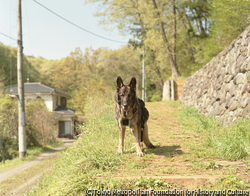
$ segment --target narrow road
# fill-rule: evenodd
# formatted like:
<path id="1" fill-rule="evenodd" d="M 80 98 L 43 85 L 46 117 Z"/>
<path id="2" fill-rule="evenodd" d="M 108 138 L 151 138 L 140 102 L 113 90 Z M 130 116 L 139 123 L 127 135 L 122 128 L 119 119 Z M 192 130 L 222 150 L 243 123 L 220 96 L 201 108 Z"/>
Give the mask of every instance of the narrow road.
<path id="1" fill-rule="evenodd" d="M 52 154 L 67 148 L 72 145 L 75 140 L 63 140 L 64 144 L 63 145 L 50 150 L 46 152 L 42 153 L 26 162 L 23 163 L 6 170 L 0 172 L 0 181 L 2 181 L 10 177 L 15 174 L 19 173 L 27 169 L 41 161 L 42 161 L 48 158 Z"/>

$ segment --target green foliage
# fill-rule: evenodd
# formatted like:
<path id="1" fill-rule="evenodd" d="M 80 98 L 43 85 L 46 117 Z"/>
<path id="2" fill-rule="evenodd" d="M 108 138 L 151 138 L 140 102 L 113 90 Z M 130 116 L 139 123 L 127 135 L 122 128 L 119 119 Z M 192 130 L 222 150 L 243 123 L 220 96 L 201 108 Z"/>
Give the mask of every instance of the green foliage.
<path id="1" fill-rule="evenodd" d="M 18 107 L 17 99 L 13 99 L 9 97 L 9 93 L 2 88 L 0 90 L 0 140 L 1 162 L 6 160 L 15 158 L 18 154 L 18 116 L 17 105 Z M 49 112 L 43 102 L 39 101 L 29 102 L 25 104 L 26 117 L 25 120 L 26 125 L 27 147 L 31 146 L 43 144 L 43 141 L 41 127 L 41 122 L 42 120 L 45 132 L 45 139 L 47 144 L 54 143 L 57 135 L 57 130 L 55 121 L 53 118 L 53 113 Z"/>
<path id="2" fill-rule="evenodd" d="M 8 85 L 17 83 L 17 49 L 14 47 L 6 46 L 0 42 L 0 83 L 2 82 L 5 86 Z M 36 68 L 30 63 L 25 55 L 24 54 L 23 59 L 24 75 L 24 82 L 29 76 L 29 81 L 31 82 L 35 82 L 40 76 L 40 74 Z"/>
<path id="3" fill-rule="evenodd" d="M 207 142 L 207 146 L 211 147 L 216 148 L 218 152 L 220 152 L 221 156 L 226 158 L 227 159 L 234 160 L 244 158 L 249 156 L 250 154 L 250 144 L 249 146 L 250 138 L 250 134 L 248 130 L 249 130 L 250 126 L 250 122 L 248 117 L 245 118 L 228 127 L 218 129 L 216 133 L 210 133 L 208 136 Z"/>
<path id="4" fill-rule="evenodd" d="M 42 132 L 41 123 L 43 123 L 45 139 L 46 144 L 50 144 L 55 142 L 58 133 L 56 120 L 52 117 L 55 115 L 51 112 L 49 112 L 43 101 L 38 100 L 36 101 L 32 101 L 25 104 L 25 111 L 26 117 L 25 121 L 26 125 L 26 132 L 28 141 L 28 145 L 34 145 L 43 144 L 43 139 Z M 34 143 L 34 142 L 38 142 L 39 143 Z"/>
<path id="5" fill-rule="evenodd" d="M 86 189 L 107 189 L 114 188 L 121 183 L 110 180 L 102 180 L 97 177 L 102 178 L 112 175 L 112 171 L 116 170 L 118 166 L 120 166 L 124 160 L 117 153 L 117 148 L 113 148 L 117 145 L 117 124 L 114 115 L 114 104 L 111 99 L 111 95 L 101 93 L 99 94 L 91 95 L 86 98 L 86 106 L 84 111 L 86 120 L 86 123 L 81 127 L 83 131 L 81 136 L 73 146 L 62 153 L 62 157 L 53 167 L 48 173 L 44 175 L 35 191 L 29 195 L 44 194 L 48 194 L 55 195 L 53 194 L 68 195 L 76 195 L 83 194 Z M 70 179 L 70 183 L 68 183 Z"/>
<path id="6" fill-rule="evenodd" d="M 174 34 L 173 25 L 174 14 L 172 5 L 175 1 L 176 9 L 177 31 L 176 46 L 176 58 L 177 66 L 183 76 L 189 76 L 202 67 L 221 51 L 234 39 L 250 24 L 249 17 L 250 11 L 246 8 L 250 5 L 249 1 L 235 0 L 236 1 L 226 0 L 207 0 L 195 1 L 191 0 L 165 1 L 155 1 L 157 5 L 158 9 L 154 9 L 152 1 L 140 0 L 135 2 L 131 0 L 122 1 L 118 0 L 104 1 L 106 0 L 86 0 L 84 1 L 98 4 L 99 6 L 96 16 L 100 18 L 100 23 L 107 29 L 109 24 L 116 24 L 121 33 L 125 34 L 130 33 L 138 39 L 131 39 L 129 43 L 136 47 L 142 47 L 138 43 L 143 40 L 146 46 L 146 58 L 150 57 L 149 64 L 150 69 L 149 78 L 155 81 L 157 77 L 164 80 L 171 75 L 171 68 L 166 50 L 166 46 L 162 40 L 162 33 L 159 27 L 159 22 L 163 21 L 168 44 L 171 52 L 174 45 L 173 32 Z M 151 75 L 152 71 L 157 71 L 157 75 Z M 153 59 L 151 53 L 150 49 L 155 54 Z"/>
<path id="7" fill-rule="evenodd" d="M 179 108 L 181 112 L 181 114 L 179 118 L 182 123 L 182 126 L 188 127 L 188 129 L 191 129 L 197 137 L 201 137 L 204 142 L 203 144 L 198 146 L 198 148 L 196 143 L 191 147 L 193 151 L 195 151 L 198 156 L 207 157 L 211 156 L 225 159 L 232 160 L 243 159 L 250 156 L 250 135 L 249 131 L 250 125 L 249 116 L 227 127 L 221 127 L 216 120 L 198 113 L 195 109 L 176 104 L 175 106 Z"/>
<path id="8" fill-rule="evenodd" d="M 111 50 L 107 49 L 103 51 L 101 58 L 101 60 L 98 64 L 98 75 L 102 78 L 104 85 L 106 85 L 113 89 L 115 89 L 116 85 L 116 79 L 119 75 L 123 78 L 124 82 L 124 84 L 128 84 L 133 76 L 137 78 L 137 86 L 141 91 L 141 83 L 142 73 L 141 75 L 142 63 L 140 57 L 142 54 L 142 50 L 138 49 L 134 49 L 134 48 L 129 46 L 125 46 L 116 50 Z"/>
<path id="9" fill-rule="evenodd" d="M 208 36 L 204 41 L 199 43 L 195 46 L 197 51 L 196 55 L 197 63 L 204 65 L 226 47 L 244 31 L 246 27 L 250 25 L 249 14 L 250 16 L 250 10 L 244 8 L 250 7 L 250 1 L 234 0 L 235 1 L 229 0 L 214 0 L 210 2 L 211 15 L 210 20 L 212 21 Z"/>
<path id="10" fill-rule="evenodd" d="M 17 121 L 16 123 L 17 116 L 16 112 L 15 112 L 17 108 L 17 102 L 11 99 L 5 91 L 5 90 L 1 88 L 0 91 L 0 141 L 0 145 L 1 161 L 5 162 L 5 159 L 9 159 L 16 156 L 17 154 L 17 141 L 18 137 L 17 128 Z"/>
<path id="11" fill-rule="evenodd" d="M 250 184 L 249 180 L 242 180 L 240 177 L 231 175 L 222 178 L 218 181 L 215 183 L 206 183 L 200 187 L 202 188 L 200 189 L 207 190 L 225 190 L 225 193 L 228 190 L 248 190 L 250 185 Z"/>
<path id="12" fill-rule="evenodd" d="M 28 60 L 32 66 L 33 66 L 38 70 L 40 74 L 37 74 L 32 77 L 36 77 L 34 78 L 36 79 L 30 82 L 41 82 L 41 83 L 49 86 L 54 87 L 53 84 L 54 71 L 56 67 L 60 65 L 65 59 L 63 58 L 59 60 L 48 60 L 40 56 L 38 57 L 29 56 L 28 59 Z M 32 75 L 31 73 L 30 75 Z"/>
<path id="13" fill-rule="evenodd" d="M 135 187 L 144 189 L 149 190 L 158 188 L 159 189 L 165 189 L 163 190 L 169 189 L 173 186 L 172 185 L 164 181 L 163 179 L 159 178 L 147 178 L 141 177 L 139 180 L 135 180 L 134 185 L 135 183 Z"/>

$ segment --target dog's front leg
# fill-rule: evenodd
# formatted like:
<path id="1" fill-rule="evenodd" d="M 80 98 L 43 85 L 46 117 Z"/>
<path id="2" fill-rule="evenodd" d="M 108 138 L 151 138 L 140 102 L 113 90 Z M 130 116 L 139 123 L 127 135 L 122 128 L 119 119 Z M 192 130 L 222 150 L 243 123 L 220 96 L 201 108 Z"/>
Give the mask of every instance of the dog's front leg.
<path id="1" fill-rule="evenodd" d="M 123 153 L 124 151 L 124 145 L 125 131 L 126 128 L 123 126 L 119 126 L 119 140 L 118 153 Z"/>
<path id="2" fill-rule="evenodd" d="M 143 156 L 143 154 L 142 149 L 140 144 L 141 142 L 141 125 L 137 125 L 137 130 L 135 132 L 136 141 L 137 155 L 141 157 Z"/>

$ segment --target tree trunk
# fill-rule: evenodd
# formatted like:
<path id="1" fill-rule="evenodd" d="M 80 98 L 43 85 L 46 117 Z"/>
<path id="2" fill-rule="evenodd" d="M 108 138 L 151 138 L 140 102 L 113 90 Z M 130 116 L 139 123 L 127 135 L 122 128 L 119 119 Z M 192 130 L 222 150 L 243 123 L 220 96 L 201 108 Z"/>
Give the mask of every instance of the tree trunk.
<path id="1" fill-rule="evenodd" d="M 165 32 L 164 26 L 162 21 L 158 23 L 160 24 L 159 25 L 161 30 L 162 38 L 164 42 L 167 52 L 169 59 L 172 72 L 172 77 L 175 78 L 180 77 L 181 75 L 178 70 L 176 64 L 176 60 L 173 56 L 173 54 L 170 49 L 169 46 L 169 45 Z M 156 1 L 154 0 L 152 0 L 153 4 L 155 9 L 159 9 L 157 7 Z M 159 13 L 158 14 L 159 16 Z"/>
<path id="2" fill-rule="evenodd" d="M 174 62 L 176 62 L 176 11 L 175 4 L 175 0 L 172 0 L 172 4 L 173 18 L 173 40 L 172 53 Z"/>

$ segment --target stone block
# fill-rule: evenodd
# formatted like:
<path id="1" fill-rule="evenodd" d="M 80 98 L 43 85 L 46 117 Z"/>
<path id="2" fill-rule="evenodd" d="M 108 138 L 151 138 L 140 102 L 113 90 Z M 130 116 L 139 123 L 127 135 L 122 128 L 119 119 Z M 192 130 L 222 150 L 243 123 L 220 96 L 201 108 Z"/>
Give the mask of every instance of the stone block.
<path id="1" fill-rule="evenodd" d="M 235 84 L 237 85 L 242 84 L 246 82 L 246 74 L 240 73 L 235 77 L 234 81 L 234 85 Z"/>
<path id="2" fill-rule="evenodd" d="M 242 116 L 244 116 L 250 113 L 250 104 L 249 104 L 243 109 Z"/>

